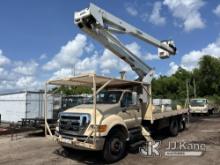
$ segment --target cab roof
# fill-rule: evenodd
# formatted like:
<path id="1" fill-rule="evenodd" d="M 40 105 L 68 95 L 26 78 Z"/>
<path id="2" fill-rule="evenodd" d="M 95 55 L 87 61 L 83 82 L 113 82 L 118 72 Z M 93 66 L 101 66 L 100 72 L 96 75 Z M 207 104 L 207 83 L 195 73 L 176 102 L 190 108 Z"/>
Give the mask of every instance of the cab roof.
<path id="1" fill-rule="evenodd" d="M 109 77 L 101 76 L 99 76 L 95 74 L 86 74 L 77 76 L 71 77 L 69 77 L 61 79 L 54 80 L 50 80 L 46 83 L 53 85 L 57 85 L 74 86 L 85 86 L 92 87 L 93 83 L 93 76 L 96 84 L 96 86 L 101 86 L 105 84 L 107 82 L 111 80 L 111 82 L 106 86 L 109 87 L 122 87 L 131 86 L 146 85 L 148 85 L 143 82 L 137 81 L 126 80 L 113 78 Z"/>

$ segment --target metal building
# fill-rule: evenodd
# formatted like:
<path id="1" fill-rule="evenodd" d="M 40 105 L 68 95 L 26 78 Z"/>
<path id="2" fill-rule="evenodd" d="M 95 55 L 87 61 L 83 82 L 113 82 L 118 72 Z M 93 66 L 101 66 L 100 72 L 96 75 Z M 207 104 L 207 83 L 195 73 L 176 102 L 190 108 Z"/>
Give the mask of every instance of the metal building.
<path id="1" fill-rule="evenodd" d="M 21 119 L 36 118 L 44 118 L 44 94 L 43 92 L 39 92 L 25 91 L 26 92 L 21 92 L 2 94 L 0 96 L 0 109 L 1 119 L 2 121 L 11 122 L 17 122 L 23 120 Z M 47 118 L 52 120 L 53 116 L 53 96 L 48 96 L 48 108 Z"/>

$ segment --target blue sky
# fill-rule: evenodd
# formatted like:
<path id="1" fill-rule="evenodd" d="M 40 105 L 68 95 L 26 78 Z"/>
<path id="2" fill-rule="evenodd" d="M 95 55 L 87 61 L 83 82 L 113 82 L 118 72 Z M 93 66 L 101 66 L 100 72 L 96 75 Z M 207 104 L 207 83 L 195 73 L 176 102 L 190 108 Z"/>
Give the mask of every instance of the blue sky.
<path id="1" fill-rule="evenodd" d="M 135 53 L 143 59 L 150 66 L 155 68 L 156 72 L 156 76 L 161 75 L 169 75 L 175 72 L 179 66 L 191 70 L 196 67 L 199 59 L 205 54 L 211 54 L 216 57 L 220 57 L 220 2 L 216 0 L 209 1 L 201 0 L 160 0 L 156 1 L 150 0 L 146 1 L 138 0 L 134 1 L 124 0 L 119 1 L 115 0 L 107 1 L 95 0 L 91 1 L 63 0 L 21 0 L 17 1 L 11 0 L 2 0 L 0 3 L 0 91 L 11 91 L 29 89 L 39 89 L 46 80 L 53 78 L 68 76 L 73 74 L 73 65 L 76 69 L 76 74 L 95 71 L 100 74 L 108 75 L 117 77 L 120 70 L 126 70 L 128 79 L 133 79 L 135 75 L 128 66 L 102 47 L 99 43 L 87 36 L 76 27 L 73 22 L 73 18 L 74 12 L 88 7 L 90 2 L 92 2 L 104 9 L 155 37 L 161 40 L 166 39 L 173 39 L 176 43 L 178 51 L 177 55 L 165 60 L 158 59 L 156 55 L 157 49 L 135 38 L 128 36 L 119 36 L 122 41 Z"/>

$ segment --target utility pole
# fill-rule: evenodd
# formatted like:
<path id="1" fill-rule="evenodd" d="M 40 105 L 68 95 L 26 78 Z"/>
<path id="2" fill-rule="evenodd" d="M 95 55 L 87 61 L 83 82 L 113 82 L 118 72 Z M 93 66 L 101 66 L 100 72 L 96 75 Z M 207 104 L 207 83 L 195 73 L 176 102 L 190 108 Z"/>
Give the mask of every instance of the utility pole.
<path id="1" fill-rule="evenodd" d="M 75 64 L 73 64 L 73 68 L 72 73 L 74 77 L 76 75 L 76 71 Z"/>
<path id="2" fill-rule="evenodd" d="M 186 83 L 186 95 L 185 108 L 188 108 L 189 104 L 189 80 L 187 78 Z"/>
<path id="3" fill-rule="evenodd" d="M 193 82 L 194 92 L 194 98 L 198 97 L 196 95 L 196 85 L 195 78 L 193 78 Z"/>

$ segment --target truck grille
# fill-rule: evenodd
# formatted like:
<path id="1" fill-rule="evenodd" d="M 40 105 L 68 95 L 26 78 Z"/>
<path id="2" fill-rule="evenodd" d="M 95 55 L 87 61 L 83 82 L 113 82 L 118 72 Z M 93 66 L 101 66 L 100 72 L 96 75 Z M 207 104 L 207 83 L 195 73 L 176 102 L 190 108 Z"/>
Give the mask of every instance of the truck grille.
<path id="1" fill-rule="evenodd" d="M 59 129 L 59 133 L 62 135 L 81 135 L 85 130 L 90 122 L 90 118 L 89 114 L 82 114 L 66 113 L 64 112 L 60 114 Z"/>

